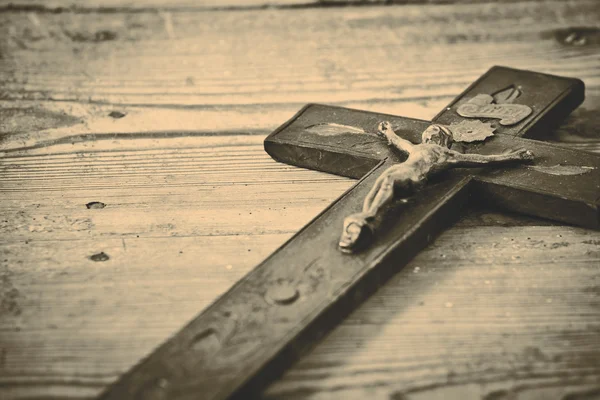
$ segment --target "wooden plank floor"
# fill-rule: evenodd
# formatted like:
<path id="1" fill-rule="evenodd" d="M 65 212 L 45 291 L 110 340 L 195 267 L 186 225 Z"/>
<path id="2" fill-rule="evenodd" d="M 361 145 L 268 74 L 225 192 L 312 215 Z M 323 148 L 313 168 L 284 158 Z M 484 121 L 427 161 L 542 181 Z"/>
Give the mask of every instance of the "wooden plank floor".
<path id="1" fill-rule="evenodd" d="M 429 119 L 489 67 L 496 64 L 582 78 L 586 85 L 586 100 L 567 122 L 546 138 L 580 150 L 600 152 L 600 7 L 592 0 L 350 6 L 317 7 L 319 2 L 175 2 L 144 1 L 134 4 L 109 0 L 82 2 L 57 0 L 47 4 L 26 0 L 0 3 L 0 399 L 91 399 L 226 290 L 350 186 L 354 181 L 276 163 L 261 149 L 264 137 L 309 101 Z M 473 209 L 423 252 L 260 396 L 265 399 L 600 399 L 600 232 L 484 209 Z"/>

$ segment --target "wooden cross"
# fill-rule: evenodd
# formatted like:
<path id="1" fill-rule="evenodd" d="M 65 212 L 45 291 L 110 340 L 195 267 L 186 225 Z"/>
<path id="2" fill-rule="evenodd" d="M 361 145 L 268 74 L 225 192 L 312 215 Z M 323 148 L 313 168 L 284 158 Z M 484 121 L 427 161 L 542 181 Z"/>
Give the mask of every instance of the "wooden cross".
<path id="1" fill-rule="evenodd" d="M 484 141 L 463 146 L 463 152 L 474 154 L 498 154 L 510 149 L 525 148 L 535 153 L 534 163 L 472 170 L 459 169 L 445 172 L 430 181 L 405 202 L 398 202 L 371 245 L 356 254 L 345 254 L 338 249 L 338 240 L 344 218 L 360 209 L 364 198 L 381 172 L 393 164 L 403 161 L 403 155 L 390 149 L 382 139 L 372 134 L 380 121 L 389 120 L 398 135 L 416 144 L 429 122 L 322 105 L 309 105 L 265 139 L 265 149 L 275 160 L 361 180 L 185 327 L 125 375 L 102 395 L 101 399 L 202 399 L 249 398 L 277 376 L 307 348 L 331 329 L 360 302 L 396 272 L 459 216 L 461 210 L 470 202 L 487 202 L 506 209 L 595 229 L 599 228 L 600 156 L 522 138 L 554 127 L 583 101 L 583 83 L 578 80 L 494 66 L 432 120 L 438 124 L 451 125 L 471 118 L 459 115 L 457 110 L 477 96 L 502 102 L 526 105 L 533 111 L 519 122 L 503 125 L 495 119 L 484 118 L 496 125 L 496 134 Z M 325 126 L 354 128 L 345 130 L 314 129 Z"/>

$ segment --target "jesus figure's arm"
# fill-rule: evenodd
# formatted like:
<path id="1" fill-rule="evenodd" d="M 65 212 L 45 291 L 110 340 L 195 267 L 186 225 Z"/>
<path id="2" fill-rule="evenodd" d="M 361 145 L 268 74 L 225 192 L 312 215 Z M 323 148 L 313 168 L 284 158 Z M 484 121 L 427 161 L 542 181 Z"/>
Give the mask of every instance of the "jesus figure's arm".
<path id="1" fill-rule="evenodd" d="M 519 161 L 532 160 L 534 156 L 532 152 L 524 149 L 522 149 L 503 154 L 493 155 L 467 154 L 463 154 L 449 149 L 449 157 L 448 161 L 455 167 L 477 167 L 490 164 L 500 163 L 514 161 Z"/>
<path id="2" fill-rule="evenodd" d="M 415 145 L 409 141 L 402 138 L 397 135 L 392 128 L 391 124 L 387 121 L 379 124 L 378 129 L 378 135 L 385 137 L 390 145 L 400 150 L 410 154 L 413 149 Z"/>

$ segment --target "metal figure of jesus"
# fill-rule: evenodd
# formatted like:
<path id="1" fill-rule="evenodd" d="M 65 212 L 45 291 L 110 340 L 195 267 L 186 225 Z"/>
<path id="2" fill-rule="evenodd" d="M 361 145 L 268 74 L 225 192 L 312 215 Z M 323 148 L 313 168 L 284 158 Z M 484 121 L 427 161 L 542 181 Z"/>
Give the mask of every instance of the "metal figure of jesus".
<path id="1" fill-rule="evenodd" d="M 533 160 L 533 153 L 525 149 L 518 150 L 496 155 L 464 154 L 450 149 L 453 142 L 452 132 L 445 126 L 437 124 L 430 125 L 422 134 L 422 142 L 417 145 L 396 135 L 390 123 L 386 121 L 379 124 L 377 134 L 387 140 L 389 145 L 403 152 L 408 153 L 408 157 L 405 162 L 394 165 L 386 170 L 381 174 L 364 200 L 362 212 L 356 213 L 349 216 L 344 220 L 343 230 L 339 243 L 340 250 L 348 253 L 353 252 L 368 244 L 377 228 L 377 218 L 382 208 L 393 200 L 395 192 L 410 193 L 424 184 L 429 176 L 450 168 L 463 167 L 479 167 L 484 165 L 518 161 Z"/>

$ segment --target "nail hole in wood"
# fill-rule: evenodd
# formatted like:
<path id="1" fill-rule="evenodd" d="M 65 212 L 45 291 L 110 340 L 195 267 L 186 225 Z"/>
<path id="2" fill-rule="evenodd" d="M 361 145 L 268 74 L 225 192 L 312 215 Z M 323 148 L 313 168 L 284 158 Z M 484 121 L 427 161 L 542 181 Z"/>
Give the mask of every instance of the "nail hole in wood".
<path id="1" fill-rule="evenodd" d="M 102 252 L 89 256 L 90 260 L 97 262 L 101 262 L 109 260 L 110 258 L 106 253 Z"/>
<path id="2" fill-rule="evenodd" d="M 208 328 L 195 336 L 191 342 L 190 348 L 195 351 L 200 351 L 206 354 L 210 354 L 214 352 L 220 348 L 221 344 L 217 335 L 216 330 L 212 328 Z"/>
<path id="3" fill-rule="evenodd" d="M 109 113 L 109 116 L 115 119 L 119 119 L 124 117 L 126 114 L 119 111 L 113 111 Z"/>
<path id="4" fill-rule="evenodd" d="M 86 208 L 89 209 L 101 209 L 105 208 L 106 204 L 101 202 L 95 201 L 94 201 L 86 204 Z"/>

